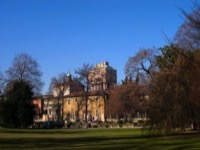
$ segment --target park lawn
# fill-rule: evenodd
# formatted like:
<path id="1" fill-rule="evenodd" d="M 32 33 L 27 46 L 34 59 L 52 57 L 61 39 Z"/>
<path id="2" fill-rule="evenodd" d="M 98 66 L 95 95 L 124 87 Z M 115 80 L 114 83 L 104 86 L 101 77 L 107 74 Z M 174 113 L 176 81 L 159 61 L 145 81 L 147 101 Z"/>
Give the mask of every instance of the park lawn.
<path id="1" fill-rule="evenodd" d="M 79 149 L 93 150 L 100 149 L 133 149 L 142 150 L 146 149 L 153 150 L 158 150 L 181 149 L 200 149 L 200 134 L 188 134 L 172 136 L 154 136 L 147 134 L 146 130 L 139 129 L 123 128 L 112 129 L 112 128 L 104 129 L 54 129 L 50 130 L 42 129 L 0 129 L 0 150 L 7 149 L 13 149 L 11 150 L 20 149 L 30 149 L 34 150 L 35 149 L 51 150 L 70 149 L 68 150 Z"/>

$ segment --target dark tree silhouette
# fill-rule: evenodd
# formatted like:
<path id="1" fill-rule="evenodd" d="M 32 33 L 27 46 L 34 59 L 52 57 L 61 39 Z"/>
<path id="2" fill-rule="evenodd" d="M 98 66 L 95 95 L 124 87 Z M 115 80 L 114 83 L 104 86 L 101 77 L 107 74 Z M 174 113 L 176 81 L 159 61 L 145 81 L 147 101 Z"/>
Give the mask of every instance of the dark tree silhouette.
<path id="1" fill-rule="evenodd" d="M 2 125 L 6 127 L 17 128 L 26 128 L 31 125 L 32 125 L 35 112 L 34 111 L 34 107 L 32 103 L 32 98 L 33 94 L 32 89 L 29 84 L 23 81 L 16 81 L 13 83 L 13 87 L 10 90 L 5 93 L 5 99 L 6 100 L 2 101 L 1 110 L 1 114 L 0 112 L 2 119 Z"/>
<path id="2" fill-rule="evenodd" d="M 185 51 L 173 46 L 163 47 L 163 53 L 158 59 L 159 73 L 158 71 L 155 79 L 152 83 L 151 94 L 151 103 L 152 107 L 149 115 L 150 117 L 150 123 L 152 128 L 159 128 L 163 129 L 168 132 L 174 129 L 179 128 L 184 129 L 192 124 L 200 125 L 200 102 L 199 100 L 200 92 L 198 89 L 200 82 L 198 78 L 200 75 L 200 69 L 199 65 L 200 59 L 200 50 L 189 51 Z"/>

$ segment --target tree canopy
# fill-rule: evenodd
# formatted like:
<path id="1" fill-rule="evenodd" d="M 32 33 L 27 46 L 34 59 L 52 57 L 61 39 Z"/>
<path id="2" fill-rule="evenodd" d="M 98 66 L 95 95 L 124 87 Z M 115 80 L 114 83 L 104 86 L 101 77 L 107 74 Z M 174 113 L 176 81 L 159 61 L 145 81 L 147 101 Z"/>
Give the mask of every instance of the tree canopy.
<path id="1" fill-rule="evenodd" d="M 38 62 L 29 55 L 26 53 L 23 53 L 16 55 L 15 58 L 14 58 L 11 66 L 6 72 L 8 80 L 9 81 L 15 80 L 24 81 L 28 83 L 31 87 L 33 90 L 34 94 L 38 94 L 40 91 L 43 85 L 43 83 L 41 80 L 42 73 L 40 70 Z"/>
<path id="2" fill-rule="evenodd" d="M 191 13 L 190 14 L 181 9 L 181 11 L 185 19 L 185 21 L 179 28 L 174 38 L 174 43 L 178 45 L 180 47 L 185 49 L 186 50 L 191 50 L 200 49 L 200 4 L 196 2 L 195 2 L 193 6 L 193 12 Z"/>
<path id="3" fill-rule="evenodd" d="M 144 79 L 153 78 L 153 75 L 157 67 L 156 60 L 156 58 L 157 50 L 153 48 L 151 49 L 140 49 L 138 53 L 135 53 L 137 54 L 133 56 L 128 58 L 128 60 L 125 66 L 125 72 L 126 76 L 132 77 L 136 79 L 138 75 L 142 78 Z"/>
<path id="4" fill-rule="evenodd" d="M 6 127 L 15 128 L 25 128 L 31 125 L 32 125 L 33 121 L 34 113 L 35 115 L 34 107 L 32 103 L 32 98 L 33 94 L 32 89 L 29 84 L 23 81 L 16 81 L 13 83 L 13 87 L 10 90 L 5 93 L 5 99 L 2 101 L 0 107 L 1 107 L 0 111 L 1 109 L 2 126 Z"/>
<path id="5" fill-rule="evenodd" d="M 167 129 L 180 128 L 178 127 L 184 128 L 188 126 L 193 123 L 200 123 L 200 107 L 198 98 L 200 95 L 199 87 L 200 83 L 198 78 L 200 74 L 200 68 L 198 62 L 200 62 L 200 58 L 199 55 L 200 51 L 198 50 L 191 52 L 192 51 L 184 52 L 183 56 L 182 53 L 176 53 L 179 55 L 172 55 L 174 50 L 175 51 L 181 50 L 172 46 L 167 49 L 169 51 L 170 55 L 163 54 L 159 59 L 159 65 L 162 66 L 157 74 L 156 78 L 152 84 L 151 93 L 152 106 L 150 116 L 150 121 L 152 126 Z"/>
<path id="6" fill-rule="evenodd" d="M 160 54 L 154 53 L 148 49 L 144 49 L 140 50 L 137 54 L 129 58 L 127 62 L 125 67 L 125 71 L 126 75 L 134 77 L 138 74 L 143 74 L 148 82 L 142 83 L 146 88 L 149 101 L 149 111 L 148 116 L 150 120 L 148 125 L 153 129 L 161 129 L 167 131 L 171 131 L 175 129 L 184 129 L 192 124 L 194 129 L 200 129 L 200 99 L 199 101 L 200 93 L 200 79 L 199 81 L 200 73 L 200 43 L 199 45 L 200 37 L 200 5 L 197 3 L 195 3 L 193 12 L 189 14 L 182 10 L 183 16 L 184 14 L 186 20 L 178 30 L 173 43 L 160 48 Z M 122 95 L 121 100 L 125 102 L 129 99 L 131 103 L 130 94 L 128 89 Z M 135 88 L 134 91 L 138 91 Z M 131 105 L 137 105 L 129 103 Z M 138 84 L 141 86 L 141 83 Z M 132 98 L 135 96 L 131 96 Z"/>
<path id="7" fill-rule="evenodd" d="M 0 92 L 2 90 L 4 85 L 5 81 L 3 74 L 0 69 Z"/>

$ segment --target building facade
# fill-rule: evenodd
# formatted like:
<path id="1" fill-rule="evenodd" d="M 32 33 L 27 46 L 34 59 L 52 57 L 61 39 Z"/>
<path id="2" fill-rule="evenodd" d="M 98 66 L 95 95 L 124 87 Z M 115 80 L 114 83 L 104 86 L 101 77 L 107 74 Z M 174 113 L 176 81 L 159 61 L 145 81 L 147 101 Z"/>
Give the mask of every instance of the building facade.
<path id="1" fill-rule="evenodd" d="M 45 121 L 55 121 L 59 119 L 59 116 L 62 116 L 62 119 L 65 120 L 75 121 L 82 120 L 84 121 L 86 113 L 86 107 L 85 92 L 83 86 L 76 84 L 72 79 L 70 74 L 67 74 L 67 80 L 66 84 L 60 86 L 66 86 L 65 88 L 63 97 L 61 97 L 57 94 L 60 92 L 58 87 L 54 87 L 53 95 L 47 95 L 35 98 L 34 101 L 35 105 L 40 106 L 40 111 L 38 111 L 43 113 L 42 118 L 40 114 L 40 116 L 40 120 Z M 115 85 L 117 81 L 117 74 L 116 70 L 111 67 L 108 62 L 102 62 L 104 63 L 97 64 L 93 70 L 89 74 L 89 79 L 90 89 L 88 95 L 88 102 L 87 121 L 106 121 L 106 102 L 108 99 L 108 92 L 109 88 Z M 41 103 L 40 105 L 37 103 Z M 38 119 L 39 117 L 35 117 Z"/>
<path id="2" fill-rule="evenodd" d="M 64 102 L 64 118 L 65 120 L 78 121 L 83 120 L 84 122 L 85 118 L 86 112 L 85 113 L 86 105 L 84 97 L 85 96 L 80 93 L 78 94 L 72 94 L 65 97 Z M 105 121 L 105 101 L 104 94 L 106 93 L 101 93 L 93 92 L 89 94 L 88 107 L 87 120 L 90 121 Z"/>

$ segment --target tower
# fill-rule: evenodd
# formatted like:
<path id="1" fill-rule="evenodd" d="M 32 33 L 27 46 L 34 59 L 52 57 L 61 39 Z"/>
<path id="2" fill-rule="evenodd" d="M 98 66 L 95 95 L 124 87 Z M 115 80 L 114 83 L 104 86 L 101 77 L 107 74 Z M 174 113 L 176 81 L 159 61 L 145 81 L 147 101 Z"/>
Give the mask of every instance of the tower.
<path id="1" fill-rule="evenodd" d="M 108 62 L 102 62 L 104 63 L 96 64 L 95 68 L 91 71 L 90 70 L 89 77 L 90 87 L 90 91 L 97 91 L 106 90 L 115 85 L 116 85 L 117 81 L 117 71 L 113 68 L 110 66 Z"/>

